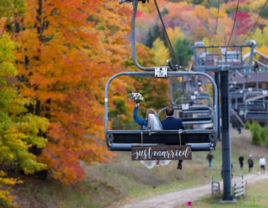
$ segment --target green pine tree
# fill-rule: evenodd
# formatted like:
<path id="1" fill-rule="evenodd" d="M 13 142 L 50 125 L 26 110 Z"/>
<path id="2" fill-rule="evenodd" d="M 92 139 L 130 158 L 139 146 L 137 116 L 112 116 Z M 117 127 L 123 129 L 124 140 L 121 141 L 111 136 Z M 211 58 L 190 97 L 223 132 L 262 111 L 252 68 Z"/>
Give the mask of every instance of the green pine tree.
<path id="1" fill-rule="evenodd" d="M 187 66 L 188 62 L 190 61 L 193 54 L 192 50 L 189 47 L 190 44 L 191 46 L 191 42 L 186 39 L 177 39 L 177 40 L 174 47 L 174 51 L 179 61 L 179 64 L 182 66 Z M 175 64 L 176 62 L 176 61 L 173 56 L 172 59 L 172 60 Z"/>

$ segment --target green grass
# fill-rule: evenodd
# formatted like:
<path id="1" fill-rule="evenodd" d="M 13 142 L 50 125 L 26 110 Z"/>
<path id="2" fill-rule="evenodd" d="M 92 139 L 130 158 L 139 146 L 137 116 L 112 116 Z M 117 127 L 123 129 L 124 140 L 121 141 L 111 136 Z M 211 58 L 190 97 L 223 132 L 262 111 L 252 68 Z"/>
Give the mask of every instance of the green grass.
<path id="1" fill-rule="evenodd" d="M 214 158 L 212 164 L 212 168 L 208 168 L 208 163 L 206 159 L 207 152 L 193 152 L 191 161 L 183 161 L 183 170 L 177 170 L 177 161 L 172 161 L 169 165 L 156 167 L 152 169 L 148 169 L 139 162 L 132 162 L 130 153 L 126 152 L 121 152 L 117 153 L 117 159 L 112 161 L 108 164 L 102 164 L 96 163 L 92 166 L 87 166 L 81 163 L 85 167 L 86 177 L 85 181 L 79 183 L 71 186 L 63 185 L 51 179 L 46 182 L 31 178 L 26 178 L 24 183 L 14 190 L 14 194 L 17 198 L 16 200 L 20 207 L 27 208 L 44 208 L 50 207 L 61 208 L 70 208 L 77 207 L 81 208 L 100 207 L 117 207 L 121 204 L 138 199 L 147 198 L 154 195 L 191 188 L 207 184 L 209 184 L 211 175 L 217 181 L 221 180 L 221 172 L 222 160 L 221 143 L 217 143 L 217 150 L 213 152 Z M 253 154 L 255 165 L 253 171 L 259 171 L 258 160 L 261 155 L 266 152 L 265 148 L 256 147 L 250 144 L 250 134 L 244 131 L 242 135 L 238 136 L 235 130 L 231 132 L 232 142 L 232 162 L 234 166 L 234 175 L 239 176 L 247 173 L 248 169 L 246 163 L 244 169 L 240 171 L 238 160 L 239 154 L 243 154 L 246 161 L 249 154 Z"/>
<path id="2" fill-rule="evenodd" d="M 120 194 L 113 185 L 105 181 L 100 180 L 93 183 L 85 182 L 80 182 L 74 185 L 68 186 L 61 184 L 56 181 L 51 180 L 44 182 L 37 181 L 31 180 L 23 184 L 15 190 L 17 197 L 16 203 L 20 205 L 19 207 L 27 208 L 44 207 L 53 207 L 67 208 L 71 207 L 80 208 L 91 208 L 102 207 L 107 204 L 106 197 L 110 199 L 111 201 L 115 201 L 121 198 Z"/>
<path id="3" fill-rule="evenodd" d="M 208 196 L 200 200 L 197 200 L 193 202 L 193 207 L 196 208 L 222 208 L 220 207 L 229 208 L 261 208 L 268 207 L 267 202 L 268 182 L 266 181 L 260 181 L 262 182 L 257 182 L 253 184 L 248 185 L 244 198 L 243 196 L 239 197 L 236 204 L 221 204 L 219 203 L 219 199 L 216 195 L 216 194 L 212 196 Z M 182 208 L 187 207 L 186 205 L 182 205 L 177 207 L 175 208 Z"/>

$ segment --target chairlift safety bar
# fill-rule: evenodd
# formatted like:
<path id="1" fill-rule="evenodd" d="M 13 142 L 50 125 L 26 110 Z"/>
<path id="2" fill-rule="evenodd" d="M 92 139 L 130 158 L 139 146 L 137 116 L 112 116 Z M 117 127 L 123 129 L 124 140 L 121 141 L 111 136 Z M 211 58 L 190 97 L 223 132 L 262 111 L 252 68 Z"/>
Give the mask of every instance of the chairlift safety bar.
<path id="1" fill-rule="evenodd" d="M 202 96 L 196 96 L 195 99 L 190 99 L 193 100 L 209 100 L 209 106 L 212 107 L 213 107 L 213 102 L 211 98 L 212 97 Z M 177 102 L 180 100 L 184 100 L 188 101 L 191 100 L 186 97 L 179 97 L 181 98 L 177 98 L 174 103 L 173 105 L 177 105 Z"/>

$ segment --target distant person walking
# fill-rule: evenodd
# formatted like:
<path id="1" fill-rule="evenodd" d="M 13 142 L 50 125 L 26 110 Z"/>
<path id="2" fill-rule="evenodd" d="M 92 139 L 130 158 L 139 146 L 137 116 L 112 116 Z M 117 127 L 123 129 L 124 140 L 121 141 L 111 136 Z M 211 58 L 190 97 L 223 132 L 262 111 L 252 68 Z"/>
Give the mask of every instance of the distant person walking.
<path id="1" fill-rule="evenodd" d="M 252 173 L 252 169 L 254 164 L 254 162 L 252 158 L 252 155 L 249 155 L 248 163 L 249 167 L 249 173 Z"/>
<path id="2" fill-rule="evenodd" d="M 259 162 L 261 169 L 261 174 L 265 174 L 265 167 L 266 161 L 264 157 L 261 157 L 259 161 Z"/>
<path id="3" fill-rule="evenodd" d="M 240 168 L 243 169 L 244 158 L 241 154 L 239 158 L 240 159 L 238 159 L 240 164 Z"/>
<path id="4" fill-rule="evenodd" d="M 212 151 L 210 151 L 206 158 L 208 160 L 209 164 L 209 166 L 207 167 L 211 168 L 212 160 L 214 157 L 211 152 Z"/>
<path id="5" fill-rule="evenodd" d="M 238 134 L 242 134 L 241 133 L 242 128 L 240 127 L 238 127 L 237 130 Z"/>

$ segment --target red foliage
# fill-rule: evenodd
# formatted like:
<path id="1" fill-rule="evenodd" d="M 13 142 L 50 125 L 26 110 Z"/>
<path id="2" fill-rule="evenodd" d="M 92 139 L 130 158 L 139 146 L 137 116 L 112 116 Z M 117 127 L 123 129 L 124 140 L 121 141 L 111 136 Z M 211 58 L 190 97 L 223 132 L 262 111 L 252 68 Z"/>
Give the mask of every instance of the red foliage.
<path id="1" fill-rule="evenodd" d="M 236 21 L 236 25 L 234 30 L 234 34 L 236 35 L 245 34 L 249 31 L 252 26 L 252 22 L 250 18 L 250 15 L 246 12 L 238 12 L 237 14 Z M 235 12 L 233 17 L 234 18 L 235 16 Z"/>

